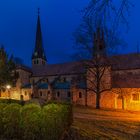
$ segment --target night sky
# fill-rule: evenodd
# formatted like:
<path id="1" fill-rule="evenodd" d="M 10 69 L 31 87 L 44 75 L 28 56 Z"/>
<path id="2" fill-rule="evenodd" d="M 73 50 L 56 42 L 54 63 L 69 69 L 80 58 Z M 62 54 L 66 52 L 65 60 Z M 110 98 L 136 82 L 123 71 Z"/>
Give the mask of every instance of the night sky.
<path id="1" fill-rule="evenodd" d="M 85 7 L 89 0 L 5 0 L 1 0 L 0 5 L 0 44 L 3 44 L 9 54 L 14 54 L 14 56 L 19 57 L 23 59 L 25 64 L 30 65 L 31 63 L 31 55 L 33 51 L 35 44 L 36 23 L 37 21 L 37 9 L 40 8 L 40 14 L 41 22 L 43 37 L 43 42 L 47 57 L 49 63 L 59 63 L 73 60 L 72 56 L 75 52 L 74 48 L 73 50 L 74 43 L 72 34 L 78 26 L 80 24 L 82 16 L 80 11 Z M 127 47 L 118 50 L 118 52 L 123 53 L 137 52 L 137 47 L 138 41 L 140 44 L 140 15 L 139 17 L 140 2 L 139 0 L 135 1 L 132 0 L 135 6 L 131 9 L 131 13 L 129 19 L 129 27 L 130 27 L 128 31 L 122 29 L 122 35 L 127 43 Z"/>

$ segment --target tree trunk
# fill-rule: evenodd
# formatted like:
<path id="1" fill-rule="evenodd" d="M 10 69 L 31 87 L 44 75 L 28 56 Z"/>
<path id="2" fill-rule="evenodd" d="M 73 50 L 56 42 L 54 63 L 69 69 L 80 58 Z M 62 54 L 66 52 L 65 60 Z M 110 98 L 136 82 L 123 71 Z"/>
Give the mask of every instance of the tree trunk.
<path id="1" fill-rule="evenodd" d="M 85 98 L 85 106 L 87 106 L 87 91 L 86 89 Z"/>
<path id="2" fill-rule="evenodd" d="M 96 91 L 96 109 L 100 109 L 100 81 L 101 83 L 100 74 L 100 70 L 98 65 L 97 64 L 96 71 L 96 79 L 97 79 L 96 83 L 97 81 L 96 86 L 97 84 Z M 97 62 L 98 62 L 98 61 L 97 60 Z"/>
<path id="3" fill-rule="evenodd" d="M 96 93 L 96 109 L 100 109 L 100 93 Z"/>

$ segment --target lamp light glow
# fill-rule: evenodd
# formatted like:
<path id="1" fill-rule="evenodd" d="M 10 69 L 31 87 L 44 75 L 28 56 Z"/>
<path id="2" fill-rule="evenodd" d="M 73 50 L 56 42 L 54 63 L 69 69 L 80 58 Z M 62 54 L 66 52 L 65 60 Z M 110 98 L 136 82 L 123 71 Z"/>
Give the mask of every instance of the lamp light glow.
<path id="1" fill-rule="evenodd" d="M 6 88 L 9 90 L 11 87 L 11 85 L 6 85 Z"/>

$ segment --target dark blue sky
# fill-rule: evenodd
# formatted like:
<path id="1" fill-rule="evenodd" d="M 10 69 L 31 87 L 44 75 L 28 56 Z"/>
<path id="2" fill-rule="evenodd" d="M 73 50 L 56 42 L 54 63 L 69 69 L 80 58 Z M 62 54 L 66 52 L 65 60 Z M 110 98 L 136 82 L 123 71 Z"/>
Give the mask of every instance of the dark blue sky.
<path id="1" fill-rule="evenodd" d="M 74 52 L 73 45 L 73 33 L 80 23 L 82 17 L 80 11 L 84 7 L 85 7 L 89 0 L 4 0 L 0 2 L 0 44 L 4 45 L 9 54 L 13 53 L 17 57 L 21 57 L 24 61 L 25 64 L 30 65 L 31 61 L 31 55 L 34 48 L 35 42 L 36 25 L 37 19 L 37 8 L 39 7 L 40 9 L 41 23 L 43 35 L 43 41 L 48 61 L 48 63 L 58 63 L 72 60 L 71 56 Z M 139 13 L 140 5 L 140 1 L 136 0 L 134 4 L 136 5 L 131 10 L 131 14 L 129 18 L 130 28 L 128 32 L 123 35 L 127 43 L 128 47 L 122 49 L 124 53 L 132 52 L 136 52 L 137 48 L 137 42 L 140 41 L 140 18 Z M 122 31 L 125 32 L 126 30 Z"/>

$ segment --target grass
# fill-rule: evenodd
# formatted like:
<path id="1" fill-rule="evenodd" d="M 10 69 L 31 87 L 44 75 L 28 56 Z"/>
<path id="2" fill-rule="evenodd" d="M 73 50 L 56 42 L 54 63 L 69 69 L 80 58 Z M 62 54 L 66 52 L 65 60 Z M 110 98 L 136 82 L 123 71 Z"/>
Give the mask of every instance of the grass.
<path id="1" fill-rule="evenodd" d="M 99 110 L 88 108 L 78 107 L 74 107 L 74 122 L 72 127 L 80 132 L 80 135 L 88 137 L 92 139 L 100 139 L 102 140 L 107 139 L 113 140 L 111 139 L 120 140 L 135 140 L 140 139 L 140 112 L 125 111 L 107 110 L 103 110 L 105 109 Z"/>

